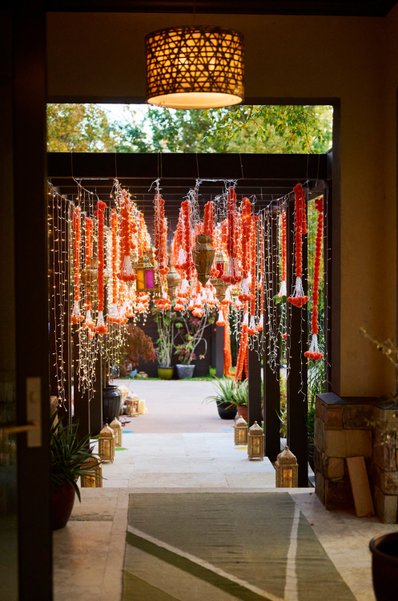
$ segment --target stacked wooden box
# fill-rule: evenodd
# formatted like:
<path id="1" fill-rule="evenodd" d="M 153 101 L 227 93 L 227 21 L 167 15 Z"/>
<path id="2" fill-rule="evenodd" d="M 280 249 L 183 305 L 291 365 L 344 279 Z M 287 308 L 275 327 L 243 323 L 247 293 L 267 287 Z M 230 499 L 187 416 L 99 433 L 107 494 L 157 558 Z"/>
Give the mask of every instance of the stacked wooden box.
<path id="1" fill-rule="evenodd" d="M 398 465 L 397 450 L 398 438 L 396 434 L 398 423 L 398 406 L 385 404 L 374 398 L 341 398 L 333 393 L 324 393 L 317 396 L 316 405 L 314 443 L 314 465 L 316 477 L 316 493 L 327 509 L 348 509 L 354 506 L 350 480 L 347 467 L 347 457 L 364 457 L 369 478 L 377 514 L 383 522 L 397 523 L 398 497 Z"/>

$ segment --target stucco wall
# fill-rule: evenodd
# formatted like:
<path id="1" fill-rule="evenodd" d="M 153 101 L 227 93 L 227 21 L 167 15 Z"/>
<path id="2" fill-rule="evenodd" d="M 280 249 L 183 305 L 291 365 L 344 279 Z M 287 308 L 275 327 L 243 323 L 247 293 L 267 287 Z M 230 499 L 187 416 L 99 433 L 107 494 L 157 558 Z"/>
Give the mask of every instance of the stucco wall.
<path id="1" fill-rule="evenodd" d="M 340 374 L 334 390 L 344 395 L 375 395 L 391 392 L 393 385 L 393 373 L 387 362 L 358 332 L 362 324 L 377 337 L 395 336 L 395 216 L 396 184 L 395 180 L 396 110 L 395 97 L 398 57 L 398 11 L 393 11 L 388 18 L 354 18 L 211 15 L 197 17 L 198 21 L 237 28 L 245 34 L 247 58 L 246 100 L 276 101 L 280 99 L 339 98 L 341 103 L 340 142 L 341 178 L 340 182 L 341 222 L 341 314 L 340 331 L 332 342 L 340 355 Z M 144 98 L 145 90 L 143 40 L 145 33 L 160 27 L 191 22 L 192 16 L 144 14 L 53 14 L 48 17 L 48 85 L 50 98 L 70 98 L 96 101 L 116 99 L 135 101 Z"/>

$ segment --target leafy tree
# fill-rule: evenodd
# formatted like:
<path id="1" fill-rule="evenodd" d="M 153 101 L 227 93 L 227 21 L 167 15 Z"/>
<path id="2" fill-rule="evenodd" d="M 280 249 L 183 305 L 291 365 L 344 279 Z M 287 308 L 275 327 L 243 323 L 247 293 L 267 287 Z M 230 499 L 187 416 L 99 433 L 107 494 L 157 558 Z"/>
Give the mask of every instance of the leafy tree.
<path id="1" fill-rule="evenodd" d="M 332 138 L 332 107 L 326 106 L 257 105 L 251 106 L 246 105 L 220 109 L 185 111 L 155 107 L 147 107 L 147 113 L 142 119 L 132 105 L 124 107 L 126 119 L 110 122 L 106 113 L 99 105 L 87 104 L 50 104 L 48 108 L 48 151 L 113 152 L 213 152 L 226 153 L 230 152 L 275 153 L 321 153 L 330 149 Z"/>

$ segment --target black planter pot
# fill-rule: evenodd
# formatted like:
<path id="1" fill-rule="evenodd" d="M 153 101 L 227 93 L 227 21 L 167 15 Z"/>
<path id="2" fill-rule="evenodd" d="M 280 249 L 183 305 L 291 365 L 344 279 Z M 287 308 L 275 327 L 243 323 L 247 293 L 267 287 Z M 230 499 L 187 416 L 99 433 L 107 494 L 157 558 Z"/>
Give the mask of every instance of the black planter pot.
<path id="1" fill-rule="evenodd" d="M 60 529 L 65 527 L 70 517 L 73 508 L 75 497 L 75 490 L 69 482 L 65 482 L 65 483 L 51 490 L 51 524 L 52 530 Z"/>
<path id="2" fill-rule="evenodd" d="M 398 532 L 393 532 L 371 539 L 369 546 L 372 556 L 372 573 L 374 593 L 377 601 L 396 601 L 397 597 L 398 583 Z"/>
<path id="3" fill-rule="evenodd" d="M 121 411 L 121 394 L 117 385 L 107 385 L 103 390 L 103 421 L 109 424 L 114 418 L 119 416 Z"/>
<path id="4" fill-rule="evenodd" d="M 217 407 L 220 419 L 234 419 L 236 415 L 237 411 L 237 407 L 233 405 L 232 405 L 228 402 L 220 402 L 222 403 L 217 403 Z"/>

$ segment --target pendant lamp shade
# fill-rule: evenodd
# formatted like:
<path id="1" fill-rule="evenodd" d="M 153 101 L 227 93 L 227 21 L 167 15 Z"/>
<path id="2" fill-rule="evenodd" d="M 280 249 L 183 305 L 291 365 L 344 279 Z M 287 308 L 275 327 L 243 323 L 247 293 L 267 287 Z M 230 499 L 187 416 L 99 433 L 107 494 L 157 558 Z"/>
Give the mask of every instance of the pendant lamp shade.
<path id="1" fill-rule="evenodd" d="M 244 96 L 244 55 L 243 36 L 238 32 L 217 27 L 197 26 L 186 26 L 163 29 L 147 34 L 145 38 L 146 50 L 147 103 L 170 108 L 189 109 L 204 109 L 228 106 L 240 103 Z"/>

